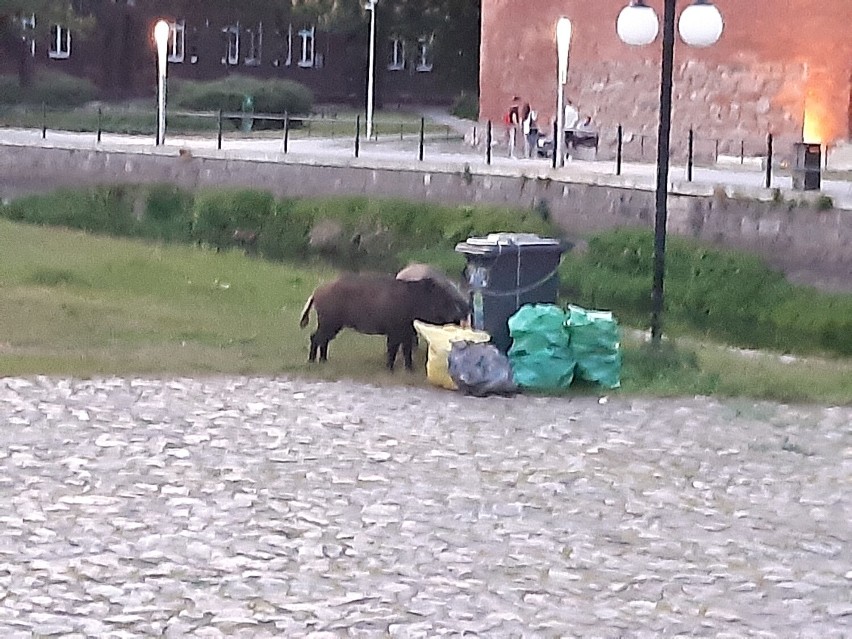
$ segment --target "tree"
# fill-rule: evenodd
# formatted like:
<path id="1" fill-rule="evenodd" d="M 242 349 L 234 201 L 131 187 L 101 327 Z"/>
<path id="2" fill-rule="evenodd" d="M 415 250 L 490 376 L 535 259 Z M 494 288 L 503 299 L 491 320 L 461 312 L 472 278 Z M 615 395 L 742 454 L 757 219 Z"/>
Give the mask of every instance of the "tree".
<path id="1" fill-rule="evenodd" d="M 481 0 L 379 0 L 384 33 L 399 36 L 413 43 L 425 37 L 431 48 L 431 58 L 443 69 L 445 81 L 461 89 L 476 89 L 478 85 Z"/>
<path id="2" fill-rule="evenodd" d="M 86 30 L 91 24 L 91 19 L 74 9 L 80 5 L 67 0 L 0 0 L 0 47 L 10 58 L 18 61 L 18 74 L 20 85 L 27 85 L 31 80 L 32 68 L 30 50 L 30 42 L 35 38 L 43 38 L 49 33 L 52 25 L 59 24 L 74 30 Z"/>
<path id="3" fill-rule="evenodd" d="M 380 36 L 400 36 L 413 43 L 425 37 L 432 47 L 432 57 L 446 72 L 445 79 L 460 88 L 477 90 L 478 84 L 481 7 L 481 0 L 377 0 L 377 12 Z M 315 23 L 325 30 L 350 32 L 360 30 L 368 18 L 364 0 L 292 0 L 293 15 Z"/>

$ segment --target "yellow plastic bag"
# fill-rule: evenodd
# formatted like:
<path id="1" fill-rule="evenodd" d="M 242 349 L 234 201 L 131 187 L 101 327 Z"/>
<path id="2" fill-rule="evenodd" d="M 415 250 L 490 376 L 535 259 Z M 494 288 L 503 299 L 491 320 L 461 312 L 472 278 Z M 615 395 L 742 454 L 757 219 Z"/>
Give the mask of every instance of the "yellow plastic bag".
<path id="1" fill-rule="evenodd" d="M 482 343 L 490 341 L 491 337 L 487 332 L 451 325 L 438 326 L 415 320 L 414 326 L 419 336 L 428 343 L 428 347 L 426 368 L 428 381 L 434 385 L 455 391 L 457 388 L 448 371 L 448 359 L 453 341 L 468 341 Z"/>

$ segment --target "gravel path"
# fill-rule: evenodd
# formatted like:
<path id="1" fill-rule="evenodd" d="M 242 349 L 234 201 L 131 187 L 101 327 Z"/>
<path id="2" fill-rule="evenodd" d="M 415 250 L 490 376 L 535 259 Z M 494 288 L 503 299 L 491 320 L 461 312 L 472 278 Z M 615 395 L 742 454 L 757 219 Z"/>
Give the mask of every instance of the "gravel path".
<path id="1" fill-rule="evenodd" d="M 793 407 L 743 401 L 616 399 L 469 398 L 443 391 L 278 379 L 228 378 L 201 380 L 0 378 L 0 637 L 439 637 L 852 637 L 852 491 L 852 408 Z"/>

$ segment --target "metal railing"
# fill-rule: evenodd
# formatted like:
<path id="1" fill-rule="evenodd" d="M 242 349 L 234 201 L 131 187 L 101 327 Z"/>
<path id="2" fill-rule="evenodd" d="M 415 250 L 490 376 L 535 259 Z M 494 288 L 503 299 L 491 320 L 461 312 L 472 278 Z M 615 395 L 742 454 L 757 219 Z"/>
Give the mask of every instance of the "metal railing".
<path id="1" fill-rule="evenodd" d="M 243 140 L 280 133 L 280 151 L 288 154 L 293 140 L 334 140 L 349 144 L 354 158 L 381 147 L 382 143 L 394 143 L 394 151 L 424 160 L 429 146 L 441 144 L 438 153 L 448 152 L 480 157 L 489 166 L 498 155 L 508 156 L 506 127 L 489 121 L 471 124 L 467 137 L 457 133 L 449 125 L 429 123 L 423 118 L 394 121 L 385 118 L 373 122 L 373 137 L 366 141 L 366 124 L 361 116 L 345 117 L 323 112 L 309 115 L 237 111 L 204 111 L 170 110 L 167 115 L 172 126 L 167 137 L 186 132 L 215 135 L 217 149 L 224 149 L 232 138 Z M 685 133 L 673 133 L 670 162 L 685 165 L 685 179 L 690 182 L 699 168 L 740 169 L 763 174 L 762 186 L 771 188 L 774 175 L 792 168 L 791 148 L 779 153 L 773 136 L 769 134 L 763 138 L 722 139 L 701 135 L 699 130 L 690 129 Z M 656 157 L 656 136 L 646 131 L 630 131 L 619 125 L 598 130 L 592 160 L 611 161 L 613 174 L 622 175 L 626 163 L 652 164 Z M 52 112 L 42 104 L 41 115 L 41 136 L 46 139 L 49 130 L 63 131 L 61 126 L 51 127 Z M 98 107 L 94 133 L 99 144 L 102 140 L 106 113 Z M 152 137 L 156 126 L 156 113 L 135 111 L 135 116 L 149 117 Z M 552 130 L 540 133 L 552 142 L 556 136 L 555 123 Z M 541 157 L 549 158 L 554 169 L 558 163 L 551 150 Z M 516 143 L 519 152 L 523 147 L 523 137 L 519 132 Z M 539 157 L 537 146 L 533 157 Z M 824 160 L 831 149 L 825 149 Z"/>

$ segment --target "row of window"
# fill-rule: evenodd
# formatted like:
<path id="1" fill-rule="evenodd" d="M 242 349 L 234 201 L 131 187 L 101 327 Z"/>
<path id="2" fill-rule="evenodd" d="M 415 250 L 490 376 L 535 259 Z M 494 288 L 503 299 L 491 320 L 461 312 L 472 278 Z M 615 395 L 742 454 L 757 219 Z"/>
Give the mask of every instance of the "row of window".
<path id="1" fill-rule="evenodd" d="M 317 54 L 315 48 L 315 27 L 305 27 L 295 31 L 291 24 L 286 34 L 276 32 L 279 51 L 272 61 L 273 66 L 292 66 L 294 58 L 294 44 L 296 56 L 296 65 L 303 68 L 323 67 L 323 54 Z M 226 52 L 221 59 L 223 65 L 234 65 L 259 66 L 262 62 L 263 38 L 264 32 L 262 22 L 251 28 L 242 28 L 238 23 L 222 28 L 227 40 Z M 182 20 L 170 24 L 170 32 L 168 48 L 169 62 L 182 63 L 186 61 L 186 23 Z M 397 37 L 389 39 L 387 68 L 394 71 L 406 69 L 407 61 L 405 53 L 406 43 L 404 39 Z M 415 71 L 428 72 L 432 70 L 429 41 L 424 37 L 417 41 L 416 55 L 413 61 Z M 198 63 L 197 52 L 191 51 L 188 60 L 191 64 Z M 241 61 L 241 49 L 245 53 Z"/>
<path id="2" fill-rule="evenodd" d="M 70 57 L 71 47 L 71 34 L 70 30 L 61 25 L 53 24 L 50 30 L 50 38 L 48 48 L 48 54 L 50 58 L 59 59 Z M 29 48 L 31 56 L 35 56 L 36 50 L 36 45 L 35 38 L 27 34 L 28 31 L 35 31 L 36 19 L 35 15 L 32 15 L 27 18 L 22 18 L 21 22 L 24 32 L 24 36 Z"/>
<path id="3" fill-rule="evenodd" d="M 278 50 L 272 60 L 272 66 L 291 66 L 294 62 L 294 44 L 295 48 L 295 64 L 303 68 L 322 67 L 324 62 L 323 54 L 315 52 L 315 26 L 307 27 L 294 31 L 291 24 L 286 33 L 276 32 L 276 42 Z M 244 29 L 238 23 L 221 29 L 226 38 L 226 48 L 220 64 L 232 66 L 243 64 L 247 66 L 259 66 L 262 62 L 263 40 L 263 23 Z M 399 37 L 391 37 L 388 43 L 387 70 L 400 71 L 406 69 L 408 64 L 412 64 L 415 71 L 428 72 L 432 70 L 430 41 L 424 36 L 417 41 L 414 59 L 409 61 L 406 55 L 406 41 Z M 189 55 L 186 54 L 186 20 L 171 22 L 168 46 L 168 61 L 172 63 L 184 63 L 197 64 L 198 52 L 194 46 L 190 47 Z M 54 59 L 70 58 L 71 53 L 71 31 L 63 26 L 57 24 L 51 26 L 48 56 Z M 22 20 L 24 31 L 35 29 L 35 15 Z M 27 37 L 31 56 L 36 55 L 36 45 L 34 37 Z"/>

